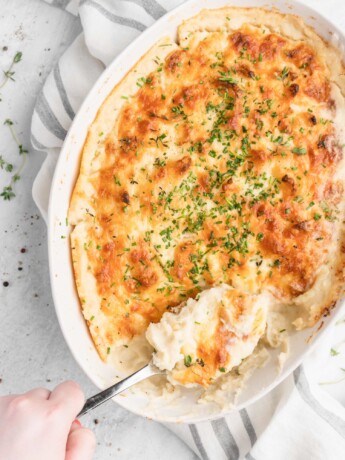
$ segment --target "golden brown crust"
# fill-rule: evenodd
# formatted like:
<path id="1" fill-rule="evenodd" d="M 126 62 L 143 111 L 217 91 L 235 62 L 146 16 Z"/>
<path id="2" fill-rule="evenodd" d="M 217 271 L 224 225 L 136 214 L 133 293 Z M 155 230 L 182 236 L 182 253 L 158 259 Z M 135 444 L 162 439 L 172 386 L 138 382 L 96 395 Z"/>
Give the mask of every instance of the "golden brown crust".
<path id="1" fill-rule="evenodd" d="M 260 29 L 266 33 L 274 33 L 282 37 L 290 40 L 303 42 L 311 47 L 328 68 L 331 73 L 331 80 L 335 82 L 341 89 L 344 94 L 345 90 L 345 77 L 344 68 L 342 60 L 342 53 L 339 48 L 327 42 L 317 34 L 313 28 L 307 25 L 301 17 L 291 14 L 285 14 L 274 8 L 269 11 L 263 8 L 239 7 L 225 7 L 212 10 L 203 10 L 193 18 L 183 21 L 178 30 L 178 41 L 181 46 L 185 46 L 193 35 L 196 34 L 220 31 L 224 31 L 228 33 L 241 28 L 242 24 L 248 24 Z"/>
<path id="2" fill-rule="evenodd" d="M 334 176 L 343 163 L 342 149 L 333 119 L 337 110 L 333 95 L 333 81 L 342 86 L 342 65 L 337 52 L 325 44 L 300 18 L 256 9 L 229 9 L 202 13 L 179 28 L 180 46 L 151 49 L 135 72 L 130 72 L 105 102 L 90 130 L 84 149 L 80 175 L 71 201 L 70 220 L 77 225 L 72 235 L 72 251 L 79 295 L 84 301 L 84 313 L 98 349 L 103 357 L 112 345 L 144 332 L 150 322 L 157 322 L 165 311 L 208 286 L 225 283 L 254 292 L 267 288 L 289 305 L 313 289 L 322 267 L 330 267 L 333 289 L 304 321 L 302 328 L 314 324 L 338 296 L 342 279 L 343 255 L 335 268 L 331 265 L 341 237 L 339 223 L 343 218 L 343 180 Z M 80 281 L 83 273 L 89 273 L 92 287 Z M 330 68 L 329 55 L 335 59 Z"/>
<path id="3" fill-rule="evenodd" d="M 242 291 L 230 290 L 223 297 L 220 303 L 212 307 L 216 312 L 211 322 L 216 323 L 211 327 L 210 321 L 203 324 L 198 324 L 197 329 L 200 329 L 195 355 L 189 364 L 188 362 L 174 368 L 172 372 L 172 379 L 184 385 L 197 384 L 206 387 L 211 384 L 219 373 L 226 372 L 252 352 L 256 345 L 265 328 L 265 322 L 261 316 L 264 316 L 262 310 L 255 311 L 252 306 L 253 300 L 250 296 L 244 295 Z M 247 333 L 239 332 L 241 323 L 244 317 L 250 319 L 249 324 L 252 320 L 253 325 L 247 329 Z M 245 348 L 242 353 L 235 349 L 236 347 Z M 249 345 L 249 350 L 245 350 L 247 345 Z"/>
<path id="4" fill-rule="evenodd" d="M 89 128 L 83 149 L 81 159 L 80 173 L 75 186 L 72 196 L 69 211 L 69 220 L 73 226 L 81 221 L 85 221 L 86 209 L 92 213 L 93 207 L 92 195 L 96 193 L 89 176 L 97 176 L 98 171 L 106 166 L 110 160 L 109 165 L 113 165 L 112 159 L 109 150 L 105 149 L 107 133 L 117 128 L 116 118 L 122 109 L 136 92 L 138 88 L 142 83 L 141 79 L 146 74 L 157 68 L 159 64 L 172 50 L 177 48 L 176 43 L 172 42 L 170 38 L 164 37 L 158 41 L 156 45 L 150 49 L 113 89 L 98 111 L 94 121 Z"/>

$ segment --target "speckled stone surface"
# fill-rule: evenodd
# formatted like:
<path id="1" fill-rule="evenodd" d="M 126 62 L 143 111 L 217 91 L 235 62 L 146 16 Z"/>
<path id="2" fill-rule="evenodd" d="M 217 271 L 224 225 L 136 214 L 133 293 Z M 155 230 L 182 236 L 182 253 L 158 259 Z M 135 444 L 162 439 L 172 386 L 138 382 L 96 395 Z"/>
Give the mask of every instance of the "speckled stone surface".
<path id="1" fill-rule="evenodd" d="M 33 150 L 29 143 L 30 120 L 36 96 L 52 66 L 66 47 L 80 31 L 80 25 L 77 19 L 38 0 L 0 0 L 0 68 L 6 70 L 16 51 L 23 51 L 23 60 L 14 67 L 14 81 L 9 81 L 0 91 L 0 155 L 15 166 L 19 165 L 21 159 L 7 127 L 2 124 L 6 118 L 12 119 L 20 140 L 30 151 L 21 179 L 15 186 L 16 197 L 9 201 L 0 201 L 0 394 L 23 392 L 35 386 L 44 386 L 51 388 L 65 379 L 73 379 L 79 382 L 88 396 L 98 391 L 76 364 L 63 339 L 56 317 L 50 291 L 46 238 L 46 227 L 31 197 L 32 183 L 43 159 L 43 155 Z M 196 458 L 187 446 L 162 425 L 134 415 L 110 402 L 84 418 L 83 423 L 95 431 L 98 443 L 94 460 L 117 459 L 129 459 L 168 460 L 177 458 L 187 460 Z M 1 191 L 10 179 L 10 174 L 0 170 Z"/>

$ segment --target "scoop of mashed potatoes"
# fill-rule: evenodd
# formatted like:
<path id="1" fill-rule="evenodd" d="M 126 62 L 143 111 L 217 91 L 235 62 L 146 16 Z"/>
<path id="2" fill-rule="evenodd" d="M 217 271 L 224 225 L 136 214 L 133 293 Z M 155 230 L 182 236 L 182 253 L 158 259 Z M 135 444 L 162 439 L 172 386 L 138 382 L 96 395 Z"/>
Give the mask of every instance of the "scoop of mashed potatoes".
<path id="1" fill-rule="evenodd" d="M 266 319 L 270 298 L 268 294 L 253 295 L 233 288 L 226 284 L 203 291 L 196 299 L 189 299 L 182 308 L 175 312 L 166 312 L 159 323 L 151 324 L 146 333 L 146 338 L 154 348 L 153 361 L 156 366 L 168 371 L 168 378 L 171 383 L 192 386 L 199 384 L 206 387 L 221 375 L 231 370 L 252 353 L 260 338 L 265 333 Z"/>

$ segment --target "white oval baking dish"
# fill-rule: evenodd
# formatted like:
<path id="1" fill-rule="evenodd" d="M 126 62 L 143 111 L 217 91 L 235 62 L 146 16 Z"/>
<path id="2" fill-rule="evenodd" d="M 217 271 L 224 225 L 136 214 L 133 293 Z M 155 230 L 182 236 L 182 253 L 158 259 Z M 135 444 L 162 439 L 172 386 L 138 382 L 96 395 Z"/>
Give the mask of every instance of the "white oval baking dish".
<path id="1" fill-rule="evenodd" d="M 269 2 L 261 0 L 190 0 L 166 15 L 147 30 L 111 63 L 95 84 L 86 98 L 74 120 L 61 150 L 51 189 L 48 223 L 49 231 L 48 236 L 50 271 L 52 290 L 56 311 L 61 328 L 70 350 L 81 367 L 95 384 L 101 389 L 112 383 L 117 371 L 102 362 L 96 351 L 81 313 L 78 297 L 75 288 L 68 237 L 70 230 L 66 222 L 66 218 L 71 195 L 79 169 L 80 154 L 88 129 L 103 101 L 114 86 L 151 46 L 160 38 L 168 35 L 175 39 L 177 26 L 185 19 L 194 15 L 204 8 L 216 8 L 228 5 L 270 8 L 274 6 L 284 13 L 294 13 L 299 15 L 327 41 L 331 40 L 344 49 L 345 37 L 336 27 L 315 11 L 295 1 L 287 2 L 280 0 Z M 291 348 L 290 355 L 284 365 L 281 374 L 277 375 L 276 365 L 273 360 L 263 368 L 257 370 L 249 380 L 246 387 L 238 399 L 236 409 L 242 408 L 252 403 L 272 389 L 296 368 L 334 322 L 343 304 L 339 302 L 329 317 L 325 318 L 313 328 L 294 334 L 291 339 Z M 216 418 L 225 414 L 211 404 L 198 405 L 192 397 L 174 400 L 174 405 L 155 404 L 144 396 L 136 396 L 129 391 L 115 398 L 116 402 L 132 412 L 161 421 L 178 422 L 194 422 Z M 308 340 L 312 334 L 314 339 Z"/>

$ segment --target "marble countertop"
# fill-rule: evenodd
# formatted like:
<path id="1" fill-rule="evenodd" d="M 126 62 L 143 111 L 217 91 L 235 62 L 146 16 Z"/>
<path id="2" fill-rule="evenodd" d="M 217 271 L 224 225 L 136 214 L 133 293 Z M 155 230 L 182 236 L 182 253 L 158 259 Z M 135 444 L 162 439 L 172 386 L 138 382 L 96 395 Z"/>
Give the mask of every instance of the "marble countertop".
<path id="1" fill-rule="evenodd" d="M 42 154 L 33 150 L 29 142 L 31 116 L 37 94 L 50 70 L 64 50 L 81 30 L 79 20 L 56 8 L 47 5 L 40 0 L 2 0 L 0 16 L 0 68 L 6 70 L 17 51 L 23 52 L 23 60 L 14 66 L 14 81 L 9 81 L 0 91 L 0 132 L 1 140 L 0 155 L 16 167 L 20 162 L 17 148 L 4 121 L 9 118 L 14 121 L 14 127 L 22 143 L 29 151 L 28 160 L 19 180 L 15 185 L 15 197 L 10 201 L 0 201 L 0 394 L 23 392 L 35 386 L 46 386 L 50 389 L 65 379 L 77 380 L 89 396 L 97 391 L 75 362 L 64 341 L 56 317 L 50 291 L 46 238 L 46 227 L 32 199 L 31 192 L 33 181 L 43 160 Z M 176 458 L 187 460 L 196 458 L 189 448 L 162 425 L 134 415 L 110 402 L 83 419 L 83 423 L 95 431 L 98 443 L 94 460 L 117 459 L 133 459 L 166 460 Z M 316 8 L 341 28 L 345 28 L 345 14 L 339 14 L 340 0 L 307 0 L 306 3 Z M 0 192 L 11 176 L 0 169 Z M 338 388 L 331 391 L 344 402 L 345 392 Z"/>
<path id="2" fill-rule="evenodd" d="M 1 2 L 0 25 L 0 69 L 7 69 L 15 53 L 20 50 L 23 54 L 22 61 L 14 66 L 14 81 L 9 81 L 0 91 L 0 134 L 1 140 L 0 155 L 15 166 L 21 162 L 16 145 L 11 137 L 7 126 L 2 125 L 5 119 L 10 118 L 23 145 L 29 149 L 28 161 L 23 171 L 21 180 L 15 184 L 16 197 L 9 201 L 0 200 L 0 394 L 23 392 L 35 386 L 44 386 L 51 388 L 65 379 L 74 379 L 81 385 L 87 395 L 94 394 L 97 390 L 75 362 L 63 338 L 57 321 L 51 296 L 48 268 L 46 237 L 46 227 L 32 199 L 31 192 L 32 184 L 43 159 L 42 154 L 34 151 L 29 142 L 29 136 L 31 117 L 36 97 L 47 75 L 65 48 L 81 30 L 79 21 L 63 11 L 49 6 L 39 0 L 13 0 Z M 196 458 L 187 446 L 162 425 L 134 415 L 113 403 L 109 402 L 83 418 L 83 423 L 96 433 L 98 444 L 94 460 L 139 458 L 150 460 L 169 460 L 173 458 L 188 460 Z M 1 191 L 11 175 L 0 170 Z"/>

